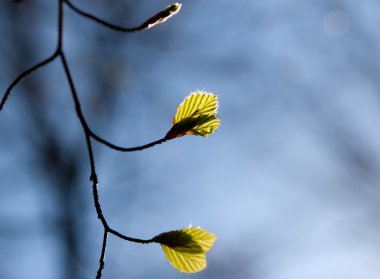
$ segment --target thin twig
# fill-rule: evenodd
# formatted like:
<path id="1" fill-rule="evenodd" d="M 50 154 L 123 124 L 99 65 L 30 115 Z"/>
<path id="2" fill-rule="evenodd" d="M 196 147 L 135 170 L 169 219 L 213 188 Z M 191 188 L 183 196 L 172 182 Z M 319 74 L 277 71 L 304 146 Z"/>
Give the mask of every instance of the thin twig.
<path id="1" fill-rule="evenodd" d="M 99 262 L 99 267 L 97 272 L 96 279 L 100 279 L 102 275 L 102 272 L 104 268 L 105 262 L 105 257 L 107 242 L 108 233 L 106 227 L 104 230 L 104 234 L 102 246 L 101 256 Z"/>
<path id="2" fill-rule="evenodd" d="M 134 242 L 139 243 L 148 243 L 152 242 L 148 240 L 144 240 L 128 237 L 110 228 L 102 212 L 102 211 L 99 199 L 98 188 L 98 180 L 96 171 L 94 155 L 92 147 L 91 138 L 91 132 L 88 126 L 84 116 L 82 112 L 80 103 L 71 74 L 64 52 L 61 49 L 59 53 L 64 70 L 67 79 L 69 83 L 71 93 L 74 101 L 76 113 L 79 120 L 82 126 L 84 132 L 90 161 L 91 173 L 90 179 L 93 185 L 93 194 L 94 204 L 98 217 L 102 223 L 105 231 L 105 234 L 109 232 L 125 240 Z M 100 265 L 97 274 L 97 278 L 101 278 L 102 270 L 104 266 L 104 255 L 106 248 L 107 242 L 107 238 L 103 238 L 103 242 L 104 252 L 102 248 L 102 253 L 100 259 Z"/>
<path id="3" fill-rule="evenodd" d="M 141 31 L 143 29 L 141 26 L 129 28 L 123 27 L 110 23 L 95 16 L 89 13 L 83 11 L 77 7 L 68 0 L 63 0 L 71 9 L 82 16 L 92 20 L 102 25 L 111 29 L 119 32 L 130 33 Z"/>
<path id="4" fill-rule="evenodd" d="M 38 69 L 52 62 L 58 57 L 60 58 L 66 78 L 68 82 L 73 99 L 77 116 L 83 129 L 90 162 L 91 174 L 90 179 L 92 182 L 94 205 L 98 216 L 104 228 L 104 234 L 101 254 L 99 262 L 99 266 L 96 277 L 97 279 L 101 278 L 105 263 L 105 256 L 107 245 L 108 232 L 124 240 L 144 244 L 154 242 L 151 240 L 145 240 L 128 237 L 109 227 L 105 217 L 104 217 L 99 199 L 98 186 L 98 179 L 96 171 L 94 154 L 92 146 L 91 138 L 111 148 L 119 151 L 128 152 L 142 150 L 164 142 L 168 140 L 166 137 L 151 143 L 139 147 L 125 148 L 117 146 L 101 138 L 91 131 L 83 114 L 80 101 L 76 91 L 74 82 L 63 49 L 63 35 L 64 13 L 64 3 L 83 16 L 90 18 L 102 24 L 114 29 L 119 27 L 109 24 L 97 18 L 78 9 L 67 0 L 58 0 L 58 34 L 56 51 L 49 57 L 19 75 L 8 87 L 0 103 L 0 111 L 1 111 L 13 88 L 24 78 L 31 74 Z M 124 29 L 124 32 L 132 32 L 139 31 L 135 28 L 130 29 Z"/>
<path id="5" fill-rule="evenodd" d="M 98 188 L 98 181 L 95 164 L 95 160 L 91 141 L 91 137 L 94 135 L 89 128 L 85 118 L 82 111 L 80 101 L 78 97 L 73 79 L 69 68 L 66 57 L 62 49 L 62 38 L 60 41 L 61 44 L 58 47 L 59 56 L 61 60 L 65 74 L 69 84 L 70 90 L 72 94 L 73 99 L 77 116 L 82 126 L 85 136 L 88 153 L 90 162 L 91 172 L 90 180 L 92 181 L 93 187 L 93 194 L 94 204 L 98 217 L 102 223 L 104 230 L 104 235 L 101 254 L 99 262 L 99 267 L 96 278 L 101 278 L 105 262 L 105 255 L 107 244 L 107 236 L 109 232 L 125 240 L 134 242 L 139 243 L 149 243 L 149 240 L 144 240 L 128 237 L 116 231 L 109 227 L 105 218 L 102 211 L 99 199 Z M 62 27 L 59 32 L 59 36 L 62 37 Z M 63 13 L 62 9 L 60 13 Z"/>
<path id="6" fill-rule="evenodd" d="M 109 228 L 108 231 L 110 233 L 124 240 L 137 243 L 145 244 L 152 243 L 153 241 L 152 239 L 148 240 L 145 240 L 134 238 L 129 237 L 122 234 L 117 231 L 112 229 L 113 228 Z"/>
<path id="7" fill-rule="evenodd" d="M 134 147 L 121 147 L 109 142 L 102 138 L 97 135 L 91 131 L 90 132 L 90 136 L 95 140 L 107 146 L 112 149 L 122 152 L 130 152 L 139 151 L 150 148 L 156 145 L 166 142 L 168 139 L 165 137 L 156 141 L 140 146 Z"/>
<path id="8" fill-rule="evenodd" d="M 0 111 L 2 110 L 12 90 L 20 81 L 40 68 L 53 61 L 58 55 L 57 51 L 56 53 L 55 51 L 51 56 L 42 61 L 30 68 L 21 73 L 8 87 L 3 97 L 2 98 L 0 105 Z"/>
<path id="9" fill-rule="evenodd" d="M 127 33 L 132 33 L 142 31 L 163 23 L 167 20 L 173 16 L 178 13 L 181 8 L 181 4 L 176 3 L 168 6 L 163 10 L 159 12 L 153 16 L 149 18 L 141 24 L 139 26 L 130 28 L 117 25 L 110 23 L 95 16 L 80 9 L 73 4 L 68 0 L 63 0 L 71 9 L 82 16 L 94 21 L 95 22 L 113 30 L 120 32 Z"/>

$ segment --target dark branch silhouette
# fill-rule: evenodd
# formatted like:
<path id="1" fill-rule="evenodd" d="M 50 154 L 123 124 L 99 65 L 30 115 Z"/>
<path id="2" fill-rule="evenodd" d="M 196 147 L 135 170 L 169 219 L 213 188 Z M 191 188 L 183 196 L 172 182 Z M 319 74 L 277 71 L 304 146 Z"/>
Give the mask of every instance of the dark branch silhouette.
<path id="1" fill-rule="evenodd" d="M 130 152 L 139 151 L 150 148 L 154 146 L 165 142 L 169 140 L 165 137 L 156 141 L 140 146 L 134 147 L 121 147 L 111 143 L 104 139 L 100 137 L 91 131 L 90 130 L 90 135 L 92 138 L 100 143 L 105 145 L 112 149 L 122 152 Z"/>
<path id="2" fill-rule="evenodd" d="M 100 278 L 101 278 L 103 269 L 104 269 L 105 261 L 104 262 L 105 258 L 106 246 L 107 241 L 108 233 L 105 229 L 104 232 L 103 242 L 102 246 L 101 255 L 99 262 L 99 266 L 96 277 L 97 279 Z"/>
<path id="3" fill-rule="evenodd" d="M 101 138 L 91 131 L 83 114 L 80 102 L 66 57 L 63 50 L 64 5 L 65 4 L 80 15 L 95 21 L 114 30 L 125 32 L 135 32 L 150 28 L 165 21 L 179 11 L 180 5 L 178 4 L 168 6 L 165 10 L 152 17 L 136 28 L 123 28 L 103 21 L 92 15 L 80 10 L 67 0 L 58 0 L 58 37 L 56 51 L 50 56 L 29 69 L 23 72 L 10 84 L 1 100 L 0 106 L 0 110 L 2 110 L 9 96 L 16 85 L 23 79 L 42 67 L 47 65 L 52 62 L 57 58 L 60 59 L 67 81 L 68 81 L 77 116 L 81 124 L 84 134 L 90 162 L 90 180 L 92 184 L 94 205 L 97 213 L 98 218 L 102 223 L 104 230 L 102 249 L 99 262 L 99 267 L 97 273 L 96 278 L 101 278 L 105 263 L 105 256 L 107 245 L 108 234 L 112 234 L 124 240 L 142 244 L 152 243 L 152 240 L 144 240 L 126 236 L 111 228 L 108 224 L 102 211 L 99 199 L 98 188 L 99 183 L 96 171 L 94 154 L 92 146 L 91 138 L 107 146 L 112 149 L 125 152 L 129 152 L 143 150 L 164 142 L 168 140 L 166 137 L 148 144 L 138 147 L 126 148 L 117 146 Z"/>
<path id="4" fill-rule="evenodd" d="M 34 66 L 28 69 L 23 72 L 10 84 L 6 90 L 6 91 L 1 100 L 0 107 L 0 111 L 2 110 L 7 100 L 13 89 L 21 80 L 25 78 L 31 74 L 35 71 L 51 62 L 58 56 L 58 52 L 55 52 L 54 54 L 38 63 Z"/>
<path id="5" fill-rule="evenodd" d="M 158 13 L 144 22 L 140 25 L 136 27 L 132 27 L 130 28 L 124 27 L 110 23 L 80 9 L 73 4 L 68 0 L 63 1 L 74 11 L 82 16 L 92 20 L 97 23 L 111 29 L 119 32 L 130 33 L 138 32 L 147 29 L 164 22 L 178 12 L 181 6 L 182 5 L 176 4 L 170 5 L 164 10 Z"/>

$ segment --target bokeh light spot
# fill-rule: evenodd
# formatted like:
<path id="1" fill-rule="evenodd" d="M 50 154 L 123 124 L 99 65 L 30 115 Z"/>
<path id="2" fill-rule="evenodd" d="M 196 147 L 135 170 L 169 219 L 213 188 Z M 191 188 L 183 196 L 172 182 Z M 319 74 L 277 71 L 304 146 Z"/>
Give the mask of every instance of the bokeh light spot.
<path id="1" fill-rule="evenodd" d="M 335 38 L 341 37 L 345 35 L 348 31 L 349 29 L 349 21 L 347 15 L 341 10 L 333 10 L 328 13 L 325 16 L 323 20 L 323 28 L 325 33 L 328 37 Z"/>

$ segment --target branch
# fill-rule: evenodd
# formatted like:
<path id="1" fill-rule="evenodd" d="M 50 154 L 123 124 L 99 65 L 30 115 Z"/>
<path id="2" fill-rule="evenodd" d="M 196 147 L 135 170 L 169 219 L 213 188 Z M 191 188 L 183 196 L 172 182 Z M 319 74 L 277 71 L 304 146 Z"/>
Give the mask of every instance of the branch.
<path id="1" fill-rule="evenodd" d="M 162 23 L 177 13 L 178 13 L 181 7 L 181 4 L 176 3 L 168 6 L 165 10 L 161 11 L 144 22 L 140 25 L 136 27 L 132 27 L 130 28 L 117 25 L 110 23 L 95 16 L 80 9 L 73 4 L 68 0 L 63 0 L 71 9 L 82 16 L 94 21 L 99 24 L 116 31 L 126 33 L 132 33 L 141 31 L 152 28 L 154 26 Z"/>
<path id="2" fill-rule="evenodd" d="M 108 228 L 108 232 L 124 240 L 137 243 L 144 244 L 154 243 L 153 239 L 147 240 L 138 239 L 129 237 L 122 234 L 117 231 L 112 229 L 113 228 Z"/>
<path id="3" fill-rule="evenodd" d="M 59 53 L 65 74 L 69 84 L 73 99 L 77 116 L 82 126 L 85 136 L 88 153 L 90 162 L 91 174 L 90 179 L 92 182 L 94 204 L 98 217 L 102 223 L 104 230 L 104 235 L 101 256 L 99 262 L 99 267 L 96 278 L 101 278 L 104 266 L 105 254 L 107 242 L 107 234 L 111 233 L 125 240 L 138 243 L 144 244 L 153 242 L 150 240 L 143 240 L 129 237 L 122 234 L 117 231 L 112 229 L 108 224 L 103 214 L 100 203 L 99 199 L 98 188 L 98 180 L 96 171 L 94 155 L 92 147 L 91 138 L 94 135 L 89 128 L 82 112 L 80 101 L 77 94 L 74 83 L 64 52 L 60 49 Z"/>
<path id="4" fill-rule="evenodd" d="M 1 100 L 0 107 L 1 111 L 12 90 L 21 80 L 40 68 L 50 63 L 58 57 L 60 58 L 66 78 L 68 82 L 75 107 L 75 111 L 83 129 L 84 134 L 89 157 L 91 173 L 90 178 L 92 182 L 94 205 L 98 216 L 104 228 L 104 232 L 101 255 L 99 262 L 99 266 L 96 277 L 97 279 L 101 278 L 105 263 L 105 256 L 107 245 L 108 232 L 124 240 L 143 244 L 152 243 L 154 239 L 145 240 L 128 237 L 111 228 L 108 224 L 103 214 L 99 200 L 98 187 L 98 179 L 96 171 L 94 154 L 92 146 L 91 138 L 113 149 L 124 152 L 129 152 L 147 149 L 155 145 L 160 144 L 168 140 L 166 136 L 161 139 L 145 145 L 137 147 L 127 148 L 117 146 L 101 138 L 91 131 L 82 112 L 81 105 L 67 61 L 66 57 L 63 50 L 63 35 L 64 13 L 64 3 L 66 3 L 69 7 L 82 16 L 89 18 L 105 26 L 118 31 L 125 32 L 135 32 L 150 28 L 165 21 L 178 12 L 181 6 L 180 4 L 174 4 L 167 7 L 167 8 L 146 21 L 138 27 L 134 28 L 124 28 L 108 23 L 80 10 L 67 0 L 58 0 L 58 38 L 56 51 L 50 56 L 29 69 L 23 72 L 10 84 Z"/>
<path id="5" fill-rule="evenodd" d="M 85 136 L 88 153 L 90 162 L 91 174 L 90 179 L 93 184 L 93 193 L 95 206 L 98 216 L 102 223 L 105 228 L 109 227 L 103 215 L 99 201 L 98 192 L 98 180 L 96 172 L 94 155 L 93 152 L 90 135 L 90 131 L 87 124 L 82 112 L 80 103 L 75 87 L 66 59 L 65 54 L 61 51 L 59 56 L 60 56 L 63 67 L 67 80 L 68 80 L 74 103 L 77 116 L 82 126 Z"/>
<path id="6" fill-rule="evenodd" d="M 102 272 L 104 268 L 105 262 L 105 254 L 106 250 L 107 240 L 108 233 L 106 229 L 104 229 L 104 234 L 102 247 L 101 256 L 99 262 L 99 268 L 97 272 L 96 279 L 100 279 L 102 275 Z"/>
<path id="7" fill-rule="evenodd" d="M 12 90 L 20 81 L 40 68 L 51 62 L 58 56 L 58 52 L 56 51 L 49 57 L 23 72 L 9 85 L 4 95 L 1 100 L 0 107 L 0 111 L 2 110 Z"/>
<path id="8" fill-rule="evenodd" d="M 165 137 L 156 141 L 140 146 L 127 148 L 125 147 L 121 147 L 113 144 L 100 137 L 91 131 L 90 132 L 90 136 L 95 140 L 102 144 L 103 144 L 112 149 L 122 152 L 130 152 L 139 151 L 150 148 L 156 145 L 166 142 L 168 139 Z"/>

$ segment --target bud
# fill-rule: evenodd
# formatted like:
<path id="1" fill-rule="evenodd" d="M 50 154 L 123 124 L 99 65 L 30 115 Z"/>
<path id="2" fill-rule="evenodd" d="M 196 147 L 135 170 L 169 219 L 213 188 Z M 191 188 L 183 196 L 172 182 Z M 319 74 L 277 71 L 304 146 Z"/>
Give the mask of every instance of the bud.
<path id="1" fill-rule="evenodd" d="M 171 17 L 178 13 L 180 11 L 182 4 L 179 3 L 175 3 L 170 5 L 166 7 L 166 9 L 158 13 L 143 23 L 138 29 L 140 30 L 145 29 L 149 29 L 159 24 L 163 23 Z"/>

